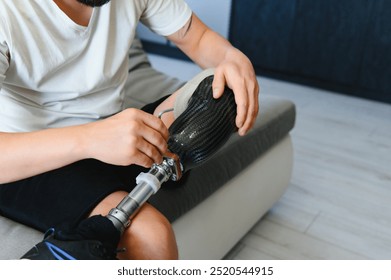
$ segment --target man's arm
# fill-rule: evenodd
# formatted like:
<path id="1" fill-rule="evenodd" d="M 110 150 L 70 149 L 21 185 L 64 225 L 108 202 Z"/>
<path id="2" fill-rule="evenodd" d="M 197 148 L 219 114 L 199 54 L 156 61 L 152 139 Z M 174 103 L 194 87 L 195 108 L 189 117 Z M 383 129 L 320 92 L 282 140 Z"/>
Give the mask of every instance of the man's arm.
<path id="1" fill-rule="evenodd" d="M 217 98 L 221 96 L 226 85 L 234 91 L 237 105 L 238 114 L 236 119 L 236 123 L 239 129 L 239 134 L 244 135 L 254 124 L 258 111 L 258 99 L 259 87 L 253 67 L 249 59 L 240 51 L 232 46 L 226 39 L 210 29 L 194 14 L 185 26 L 175 33 L 166 37 L 174 43 L 187 55 L 202 68 L 215 68 L 215 76 L 213 84 L 214 97 Z"/>
<path id="2" fill-rule="evenodd" d="M 90 158 L 94 158 L 110 164 L 121 165 L 137 164 L 148 168 L 154 163 L 161 163 L 163 154 L 167 153 L 167 145 L 168 131 L 162 121 L 156 117 L 137 109 L 128 109 L 107 119 L 83 125 L 37 131 L 25 133 L 10 133 L 0 132 L 0 184 L 14 181 L 35 175 L 67 165 L 79 160 Z"/>

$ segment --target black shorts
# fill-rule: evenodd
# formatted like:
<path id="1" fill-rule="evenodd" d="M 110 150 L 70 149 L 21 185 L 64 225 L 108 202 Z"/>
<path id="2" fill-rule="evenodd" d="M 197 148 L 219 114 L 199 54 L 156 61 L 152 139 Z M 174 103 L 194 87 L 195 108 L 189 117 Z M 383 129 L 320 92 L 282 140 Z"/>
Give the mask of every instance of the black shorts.
<path id="1" fill-rule="evenodd" d="M 55 170 L 51 171 L 29 178 L 6 184 L 0 185 L 0 214 L 4 216 L 42 231 L 46 231 L 49 227 L 72 227 L 88 216 L 92 209 L 104 198 L 113 192 L 121 190 L 129 192 L 134 188 L 136 184 L 135 179 L 140 172 L 145 172 L 149 169 L 147 169 L 134 165 L 124 167 L 111 165 L 92 159 L 86 159 Z M 166 98 L 162 98 L 155 102 L 145 106 L 141 109 L 150 113 Z M 181 182 L 169 181 L 163 184 L 166 187 L 173 187 Z"/>

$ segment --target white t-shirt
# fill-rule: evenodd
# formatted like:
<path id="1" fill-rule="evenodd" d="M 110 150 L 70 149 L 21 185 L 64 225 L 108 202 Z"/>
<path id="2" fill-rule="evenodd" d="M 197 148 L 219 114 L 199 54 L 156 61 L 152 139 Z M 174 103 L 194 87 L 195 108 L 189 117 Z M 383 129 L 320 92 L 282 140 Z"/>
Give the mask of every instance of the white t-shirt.
<path id="1" fill-rule="evenodd" d="M 18 0 L 0 0 L 0 132 L 17 132 L 30 131 L 53 127 L 60 127 L 85 123 L 112 115 L 123 109 L 124 87 L 128 74 L 128 52 L 135 34 L 136 26 L 140 20 L 158 34 L 166 36 L 176 32 L 187 22 L 191 15 L 191 10 L 183 0 L 113 0 L 104 6 L 94 9 L 88 26 L 84 27 L 75 23 L 51 0 L 34 1 Z"/>

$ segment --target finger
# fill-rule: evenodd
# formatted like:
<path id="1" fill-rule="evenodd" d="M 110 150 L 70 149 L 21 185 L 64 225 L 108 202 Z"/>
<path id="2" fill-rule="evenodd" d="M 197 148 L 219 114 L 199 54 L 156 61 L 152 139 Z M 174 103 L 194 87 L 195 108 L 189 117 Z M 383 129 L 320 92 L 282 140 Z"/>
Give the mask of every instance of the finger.
<path id="1" fill-rule="evenodd" d="M 163 121 L 157 117 L 151 114 L 141 111 L 143 113 L 139 115 L 142 119 L 142 122 L 147 126 L 153 130 L 159 133 L 165 140 L 165 143 L 168 139 L 169 135 L 168 129 L 165 125 Z"/>
<path id="2" fill-rule="evenodd" d="M 134 164 L 147 168 L 150 168 L 154 163 L 154 162 L 150 157 L 143 153 L 144 152 L 139 151 L 138 155 L 137 156 L 134 161 Z"/>
<path id="3" fill-rule="evenodd" d="M 137 146 L 139 151 L 143 154 L 147 156 L 152 162 L 152 163 L 156 163 L 158 164 L 162 163 L 163 159 L 162 152 L 154 145 L 147 141 L 143 138 L 140 138 L 139 142 Z"/>
<path id="4" fill-rule="evenodd" d="M 235 96 L 235 100 L 237 107 L 236 126 L 240 129 L 242 128 L 246 120 L 247 113 L 249 104 L 249 100 L 247 90 L 244 84 L 241 80 L 239 80 L 235 82 L 233 87 L 232 88 L 233 91 Z"/>
<path id="5" fill-rule="evenodd" d="M 258 100 L 259 92 L 259 87 L 257 82 L 255 79 L 255 82 L 249 82 L 247 86 L 248 91 L 249 103 L 245 122 L 239 131 L 240 136 L 241 135 L 245 135 L 253 126 L 255 122 L 258 115 L 259 109 L 259 98 Z"/>
<path id="6" fill-rule="evenodd" d="M 161 162 L 161 155 L 166 154 L 168 150 L 167 145 L 168 134 L 168 130 L 160 119 L 156 117 L 142 111 L 137 111 L 132 122 L 129 121 L 130 127 L 129 136 L 135 136 L 134 142 L 135 148 L 144 152 L 148 156 L 152 158 L 154 162 Z"/>
<path id="7" fill-rule="evenodd" d="M 212 85 L 213 94 L 213 97 L 216 99 L 220 98 L 224 92 L 226 81 L 223 72 L 216 70 L 215 71 L 214 77 Z"/>
<path id="8" fill-rule="evenodd" d="M 167 144 L 167 140 L 158 132 L 154 130 L 149 127 L 146 126 L 142 128 L 142 131 L 140 131 L 140 137 L 141 135 L 146 142 L 155 147 L 160 155 L 166 154 L 168 150 Z"/>

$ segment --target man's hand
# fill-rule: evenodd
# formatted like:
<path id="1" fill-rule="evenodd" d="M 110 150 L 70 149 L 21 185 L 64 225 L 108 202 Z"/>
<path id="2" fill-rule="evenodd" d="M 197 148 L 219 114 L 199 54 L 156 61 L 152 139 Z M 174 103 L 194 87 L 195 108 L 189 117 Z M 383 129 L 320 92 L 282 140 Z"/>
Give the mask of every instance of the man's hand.
<path id="1" fill-rule="evenodd" d="M 162 121 L 157 117 L 137 109 L 127 109 L 107 119 L 92 123 L 87 124 L 85 148 L 90 157 L 100 160 L 107 163 L 118 165 L 125 165 L 136 164 L 145 167 L 149 167 L 154 163 L 161 163 L 163 159 L 162 155 L 167 152 L 167 148 L 168 130 Z"/>
<path id="2" fill-rule="evenodd" d="M 0 183 L 7 183 L 33 176 L 51 170 L 88 158 L 94 158 L 110 164 L 119 165 L 126 165 L 135 164 L 149 168 L 154 163 L 162 163 L 162 157 L 167 151 L 168 130 L 161 120 L 157 117 L 137 109 L 128 109 L 113 116 L 103 120 L 81 125 L 41 130 L 25 133 L 6 133 L 0 132 L 0 167 L 2 171 L 0 175 Z"/>
<path id="3" fill-rule="evenodd" d="M 215 68 L 215 79 L 213 85 L 214 93 L 214 97 L 217 98 L 221 96 L 226 85 L 232 89 L 235 95 L 235 100 L 237 104 L 237 114 L 236 123 L 239 129 L 239 135 L 245 135 L 253 125 L 258 113 L 258 98 L 259 88 L 255 73 L 252 65 L 248 58 L 240 51 L 232 46 L 227 40 L 207 27 L 194 13 L 187 23 L 178 31 L 166 38 L 172 41 L 185 53 L 202 68 Z"/>
<path id="4" fill-rule="evenodd" d="M 225 60 L 224 60 L 216 67 L 215 72 L 214 80 L 212 85 L 214 98 L 219 98 L 223 94 L 225 85 L 232 89 L 235 95 L 235 99 L 237 106 L 237 111 L 236 124 L 239 129 L 239 134 L 242 135 L 246 134 L 252 127 L 258 114 L 259 105 L 258 100 L 259 86 L 251 63 L 247 57 L 237 49 L 233 48 L 227 51 Z"/>

